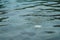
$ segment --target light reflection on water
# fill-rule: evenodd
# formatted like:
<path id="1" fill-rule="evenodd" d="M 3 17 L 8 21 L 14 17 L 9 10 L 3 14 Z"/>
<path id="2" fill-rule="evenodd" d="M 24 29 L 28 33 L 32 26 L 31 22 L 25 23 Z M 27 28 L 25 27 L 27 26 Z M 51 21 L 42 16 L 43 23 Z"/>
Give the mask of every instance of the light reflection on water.
<path id="1" fill-rule="evenodd" d="M 14 0 L 13 1 L 9 0 L 11 1 L 5 0 L 6 1 L 2 0 L 0 2 L 0 40 L 60 40 L 60 33 L 59 35 L 60 31 L 59 32 L 60 28 L 60 1 L 59 0 L 55 1 L 57 0 L 51 1 L 52 0 L 46 1 L 42 1 L 36 0 L 38 1 L 34 0 L 36 1 L 32 0 L 25 0 L 27 1 L 23 0 L 19 1 L 19 0 L 18 1 Z"/>

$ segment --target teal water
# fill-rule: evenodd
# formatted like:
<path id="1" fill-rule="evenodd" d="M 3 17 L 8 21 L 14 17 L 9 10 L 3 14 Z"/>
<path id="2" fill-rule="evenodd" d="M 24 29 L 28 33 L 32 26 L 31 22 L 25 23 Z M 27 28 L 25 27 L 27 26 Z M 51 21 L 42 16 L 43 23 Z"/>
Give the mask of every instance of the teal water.
<path id="1" fill-rule="evenodd" d="M 0 40 L 60 40 L 60 0 L 0 0 Z"/>

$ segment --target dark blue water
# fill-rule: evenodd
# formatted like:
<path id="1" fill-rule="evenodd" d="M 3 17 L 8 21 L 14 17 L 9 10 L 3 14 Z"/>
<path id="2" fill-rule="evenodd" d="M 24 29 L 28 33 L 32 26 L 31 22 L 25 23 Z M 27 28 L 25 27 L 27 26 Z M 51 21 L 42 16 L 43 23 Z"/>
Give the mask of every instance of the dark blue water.
<path id="1" fill-rule="evenodd" d="M 0 0 L 0 40 L 60 40 L 60 0 Z"/>

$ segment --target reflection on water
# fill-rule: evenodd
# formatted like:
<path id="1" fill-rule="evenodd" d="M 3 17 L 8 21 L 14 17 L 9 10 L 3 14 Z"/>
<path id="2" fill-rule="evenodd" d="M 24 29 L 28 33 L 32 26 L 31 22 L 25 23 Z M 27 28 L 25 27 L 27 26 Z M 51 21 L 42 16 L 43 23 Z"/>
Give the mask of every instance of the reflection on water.
<path id="1" fill-rule="evenodd" d="M 0 0 L 0 40 L 60 40 L 60 30 L 59 32 L 60 28 L 60 0 L 11 0 L 13 1 L 9 0 Z"/>

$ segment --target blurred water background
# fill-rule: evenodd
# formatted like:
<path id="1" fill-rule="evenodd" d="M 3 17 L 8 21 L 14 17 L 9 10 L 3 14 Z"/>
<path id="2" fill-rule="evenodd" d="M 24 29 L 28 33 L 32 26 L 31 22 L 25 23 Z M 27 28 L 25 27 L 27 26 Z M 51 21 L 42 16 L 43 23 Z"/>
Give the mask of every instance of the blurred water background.
<path id="1" fill-rule="evenodd" d="M 60 40 L 60 0 L 0 0 L 0 40 Z"/>

